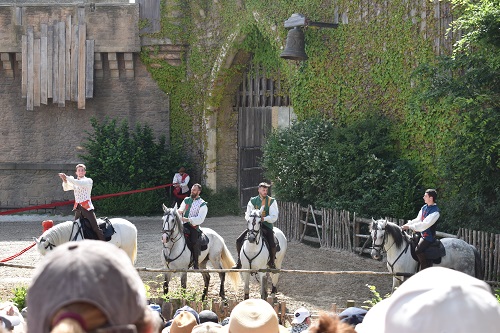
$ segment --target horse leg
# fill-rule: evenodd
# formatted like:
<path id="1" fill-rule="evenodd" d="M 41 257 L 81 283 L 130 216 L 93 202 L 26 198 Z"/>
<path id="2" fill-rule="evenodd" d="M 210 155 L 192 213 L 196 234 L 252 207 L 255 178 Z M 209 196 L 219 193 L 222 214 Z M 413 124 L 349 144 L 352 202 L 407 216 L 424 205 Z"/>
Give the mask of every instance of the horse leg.
<path id="1" fill-rule="evenodd" d="M 225 278 L 226 274 L 224 273 L 219 273 L 220 281 L 220 287 L 219 296 L 223 299 L 225 299 L 225 292 L 224 288 Z"/>
<path id="2" fill-rule="evenodd" d="M 168 294 L 169 284 L 170 279 L 171 277 L 171 273 L 165 273 L 164 276 L 164 278 L 163 291 L 165 295 Z"/>
<path id="3" fill-rule="evenodd" d="M 271 292 L 271 296 L 274 298 L 277 292 L 277 286 L 279 278 L 279 273 L 275 273 L 277 274 L 271 274 L 272 287 Z"/>
<path id="4" fill-rule="evenodd" d="M 187 273 L 185 272 L 181 274 L 181 288 L 185 290 L 187 287 Z"/>
<path id="5" fill-rule="evenodd" d="M 249 299 L 249 284 L 250 274 L 248 273 L 242 273 L 243 278 L 244 282 L 244 300 Z"/>
<path id="6" fill-rule="evenodd" d="M 202 273 L 203 278 L 204 282 L 204 288 L 202 297 L 202 301 L 204 301 L 206 298 L 208 294 L 208 290 L 210 281 L 210 274 L 208 273 Z"/>
<path id="7" fill-rule="evenodd" d="M 261 298 L 264 300 L 268 299 L 267 298 L 267 273 L 259 273 L 261 288 Z"/>

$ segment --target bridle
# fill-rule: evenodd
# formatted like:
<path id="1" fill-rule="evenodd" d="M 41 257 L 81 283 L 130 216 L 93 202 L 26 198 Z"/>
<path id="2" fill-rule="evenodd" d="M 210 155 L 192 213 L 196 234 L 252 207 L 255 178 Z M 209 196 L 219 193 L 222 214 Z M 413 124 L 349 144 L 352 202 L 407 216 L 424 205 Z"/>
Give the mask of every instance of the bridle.
<path id="1" fill-rule="evenodd" d="M 82 222 L 79 223 L 76 219 L 73 223 L 69 239 L 68 241 L 75 241 L 78 239 L 78 235 L 80 235 L 82 239 L 84 239 L 83 230 L 81 223 Z M 46 245 L 44 247 L 45 250 L 50 249 L 48 250 L 53 250 L 56 246 L 55 244 L 51 242 L 48 238 L 45 238 L 42 236 L 39 241 L 41 243 L 45 243 L 46 241 Z M 76 226 L 76 229 L 77 227 L 76 233 L 72 236 Z"/>
<path id="2" fill-rule="evenodd" d="M 395 244 L 395 240 L 388 249 L 385 249 L 384 246 L 387 240 L 386 236 L 387 232 L 386 231 L 386 227 L 378 228 L 378 222 L 373 222 L 372 230 L 374 231 L 372 239 L 372 248 L 380 254 L 383 252 L 387 253 Z M 395 274 L 394 270 L 394 266 L 397 262 L 408 250 L 410 243 L 407 239 L 406 241 L 406 245 L 403 251 L 402 250 L 395 260 L 391 264 L 388 260 L 386 264 L 390 267 L 392 274 Z M 381 244 L 376 244 L 377 235 L 377 231 L 384 231 Z M 400 281 L 402 281 L 395 275 L 393 276 Z M 403 238 L 406 239 L 406 237 Z"/>
<path id="3" fill-rule="evenodd" d="M 178 230 L 176 220 L 175 222 L 176 217 L 173 209 L 168 209 L 163 217 L 162 235 L 163 235 L 162 239 L 163 245 L 164 250 L 162 252 L 168 267 L 168 265 L 172 262 L 179 258 L 185 251 L 187 244 L 186 240 L 184 243 L 184 247 L 178 256 L 172 259 L 168 257 L 165 253 L 165 249 L 168 249 L 171 254 L 172 250 L 176 243 L 184 237 L 182 230 Z M 169 228 L 171 218 L 174 221 L 173 226 Z M 166 245 L 169 243 L 172 243 L 171 246 Z"/>
<path id="4" fill-rule="evenodd" d="M 260 220 L 261 216 L 256 213 L 253 214 L 249 216 L 252 218 L 251 225 L 252 223 L 252 227 L 251 229 L 247 227 L 247 234 L 248 234 L 252 235 L 255 239 L 256 246 L 257 245 L 258 245 L 261 239 L 261 222 Z M 258 225 L 259 225 L 259 229 L 257 230 L 254 228 Z"/>
<path id="5" fill-rule="evenodd" d="M 261 246 L 259 251 L 253 258 L 249 258 L 247 254 L 244 250 L 244 247 L 243 249 L 243 253 L 249 262 L 249 266 L 251 270 L 252 266 L 252 261 L 259 256 L 262 251 L 264 246 L 264 242 L 262 242 L 261 241 L 262 236 L 261 235 L 261 220 L 260 222 L 261 217 L 260 214 L 254 213 L 248 217 L 252 218 L 252 219 L 251 223 L 252 227 L 251 229 L 247 227 L 247 242 L 248 240 L 248 234 L 252 235 L 255 239 L 255 244 L 258 245 L 260 241 L 261 243 Z M 257 230 L 254 228 L 258 225 L 259 225 L 259 229 Z M 250 223 L 250 220 L 247 221 Z M 255 274 L 257 273 L 253 273 L 251 274 Z"/>

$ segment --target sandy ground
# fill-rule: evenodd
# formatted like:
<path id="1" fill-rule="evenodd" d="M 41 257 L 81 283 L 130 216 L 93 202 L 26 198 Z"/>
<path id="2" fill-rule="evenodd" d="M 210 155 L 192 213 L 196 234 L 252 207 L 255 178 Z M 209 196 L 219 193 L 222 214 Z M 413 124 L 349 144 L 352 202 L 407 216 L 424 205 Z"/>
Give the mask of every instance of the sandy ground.
<path id="1" fill-rule="evenodd" d="M 371 275 L 341 274 L 336 275 L 281 273 L 277 297 L 280 302 L 286 302 L 288 312 L 292 312 L 301 305 L 315 312 L 330 310 L 333 303 L 342 308 L 348 300 L 354 300 L 357 306 L 362 306 L 364 301 L 372 298 L 372 294 L 366 285 L 374 285 L 383 296 L 389 292 L 392 285 L 391 277 L 382 275 L 377 276 Z M 325 271 L 366 271 L 387 272 L 385 263 L 351 253 L 316 248 L 296 242 L 289 242 L 288 250 L 283 265 L 283 269 L 292 270 Z M 21 251 L 33 243 L 32 238 L 40 235 L 42 230 L 41 223 L 44 219 L 52 219 L 56 222 L 71 220 L 70 216 L 45 217 L 39 215 L 33 216 L 22 215 L 18 216 L 0 216 L 0 261 Z M 162 269 L 161 254 L 161 215 L 157 217 L 133 217 L 127 218 L 138 227 L 138 255 L 136 267 L 140 268 L 144 267 L 158 269 Z M 242 217 L 228 216 L 226 217 L 208 218 L 202 226 L 214 229 L 223 237 L 234 258 L 236 253 L 235 240 L 244 228 L 244 221 Z M 28 286 L 34 269 L 0 266 L 0 300 L 5 301 L 11 298 L 15 287 Z M 35 267 L 44 258 L 33 248 L 7 263 Z M 150 286 L 152 294 L 161 294 L 163 278 L 161 273 L 139 272 L 144 282 Z M 200 274 L 188 274 L 188 288 L 201 292 L 203 282 Z M 231 290 L 226 280 L 226 297 L 240 302 L 243 298 L 243 286 L 236 292 Z M 212 274 L 209 298 L 217 298 L 219 286 L 218 274 Z M 256 298 L 260 297 L 258 283 L 252 278 L 250 297 Z M 175 277 L 171 283 L 171 289 L 179 286 L 179 277 Z"/>

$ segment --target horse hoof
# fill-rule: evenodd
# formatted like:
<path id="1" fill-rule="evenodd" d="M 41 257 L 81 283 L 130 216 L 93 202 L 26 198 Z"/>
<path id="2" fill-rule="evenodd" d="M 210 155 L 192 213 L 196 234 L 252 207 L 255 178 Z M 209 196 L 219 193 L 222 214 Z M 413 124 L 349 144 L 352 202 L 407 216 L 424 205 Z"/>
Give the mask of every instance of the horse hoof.
<path id="1" fill-rule="evenodd" d="M 245 294 L 244 297 L 245 300 L 249 299 L 249 294 Z"/>

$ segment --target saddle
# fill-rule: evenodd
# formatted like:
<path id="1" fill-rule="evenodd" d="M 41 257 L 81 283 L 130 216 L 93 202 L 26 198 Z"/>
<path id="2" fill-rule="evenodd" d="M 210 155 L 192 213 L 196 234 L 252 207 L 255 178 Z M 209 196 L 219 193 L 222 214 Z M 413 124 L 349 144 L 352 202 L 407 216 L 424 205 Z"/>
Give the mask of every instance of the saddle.
<path id="1" fill-rule="evenodd" d="M 442 257 L 446 256 L 446 251 L 442 243 L 439 239 L 435 239 L 435 241 L 430 245 L 428 249 L 425 250 L 425 255 L 430 264 L 440 264 Z M 420 236 L 414 235 L 411 241 L 411 254 L 413 259 L 418 262 L 418 259 L 415 253 L 416 247 L 420 239 Z"/>
<path id="2" fill-rule="evenodd" d="M 97 220 L 98 222 L 98 226 L 103 232 L 106 241 L 111 240 L 112 236 L 116 232 L 109 218 L 105 217 Z M 96 233 L 92 229 L 92 228 L 88 219 L 81 217 L 80 220 L 84 238 L 89 239 L 98 240 Z M 105 221 L 99 224 L 99 220 Z"/>
<path id="3" fill-rule="evenodd" d="M 276 246 L 276 252 L 279 252 L 280 250 L 280 246 L 278 238 L 275 235 L 275 234 L 273 230 L 273 235 Z M 270 246 L 271 245 L 269 245 L 266 237 L 262 237 L 263 241 L 269 250 Z M 245 240 L 248 239 L 248 235 L 249 234 L 245 235 Z"/>
<path id="4" fill-rule="evenodd" d="M 208 247 L 209 242 L 209 238 L 200 230 L 202 229 L 198 229 L 198 238 L 200 246 L 200 251 L 205 251 Z M 193 245 L 190 241 L 190 236 L 192 229 L 185 227 L 184 228 L 184 236 L 186 240 L 186 242 L 190 250 L 192 251 L 192 245 Z"/>

